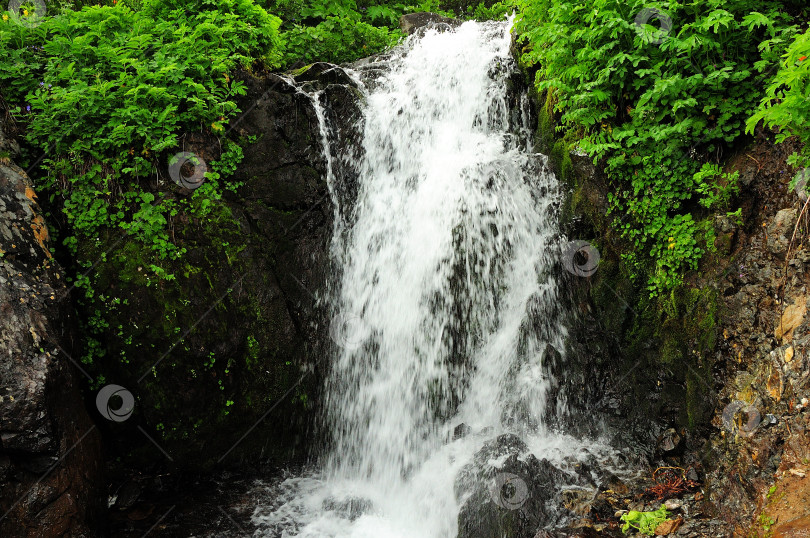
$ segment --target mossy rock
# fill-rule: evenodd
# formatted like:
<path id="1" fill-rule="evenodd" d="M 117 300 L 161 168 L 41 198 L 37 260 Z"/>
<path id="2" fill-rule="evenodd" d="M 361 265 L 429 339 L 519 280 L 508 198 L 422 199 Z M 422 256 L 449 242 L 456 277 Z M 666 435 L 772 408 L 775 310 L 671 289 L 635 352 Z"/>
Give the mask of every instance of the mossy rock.
<path id="1" fill-rule="evenodd" d="M 204 469 L 220 464 L 267 459 L 280 463 L 306 453 L 314 422 L 323 356 L 328 353 L 328 322 L 323 304 L 315 298 L 326 296 L 330 271 L 329 247 L 334 209 L 330 198 L 317 115 L 309 98 L 275 77 L 261 78 L 243 75 L 249 93 L 241 108 L 248 111 L 239 122 L 240 135 L 257 140 L 245 148 L 245 157 L 231 181 L 244 185 L 234 194 L 212 201 L 204 219 L 183 212 L 173 218 L 172 239 L 184 254 L 177 259 L 162 259 L 131 237 L 120 238 L 120 230 L 108 230 L 105 236 L 79 244 L 78 260 L 104 260 L 88 272 L 94 294 L 80 299 L 86 323 L 87 356 L 96 356 L 86 367 L 104 383 L 119 383 L 136 397 L 135 413 L 126 422 L 105 424 L 107 437 L 117 452 L 126 456 Z M 334 115 L 351 123 L 357 110 L 345 95 Z M 184 196 L 189 194 L 167 188 L 166 196 Z M 331 79 L 321 82 L 329 89 Z"/>
<path id="2" fill-rule="evenodd" d="M 619 401 L 617 429 L 630 430 L 637 429 L 652 439 L 656 423 L 693 428 L 709 422 L 712 405 L 710 366 L 703 361 L 713 353 L 717 320 L 717 294 L 712 288 L 696 288 L 684 283 L 669 296 L 651 298 L 645 284 L 652 268 L 634 264 L 633 249 L 612 226 L 614 217 L 608 214 L 608 186 L 600 165 L 578 150 L 577 142 L 582 133 L 561 128 L 552 90 L 534 96 L 537 101 L 538 121 L 536 136 L 538 150 L 548 155 L 552 168 L 568 192 L 562 206 L 561 219 L 569 238 L 586 240 L 598 249 L 600 256 L 599 270 L 590 278 L 573 279 L 569 284 L 575 287 L 574 294 L 590 305 L 589 312 L 572 333 L 572 340 L 586 338 L 592 346 L 600 347 L 599 340 L 618 346 L 617 356 L 607 361 L 592 357 L 580 368 L 580 377 L 603 389 L 593 392 L 593 399 L 605 402 L 605 391 Z M 587 370 L 597 368 L 605 379 L 595 379 Z M 579 405 L 587 405 L 586 396 L 578 395 Z M 574 349 L 583 347 L 581 343 L 574 343 Z"/>

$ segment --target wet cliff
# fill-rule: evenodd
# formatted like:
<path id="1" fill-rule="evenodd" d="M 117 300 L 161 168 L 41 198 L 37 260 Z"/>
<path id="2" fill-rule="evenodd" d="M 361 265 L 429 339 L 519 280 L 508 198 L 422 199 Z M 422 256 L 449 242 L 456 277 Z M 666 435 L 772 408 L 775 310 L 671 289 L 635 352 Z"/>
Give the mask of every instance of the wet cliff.
<path id="1" fill-rule="evenodd" d="M 621 258 L 631 247 L 620 238 L 607 211 L 609 187 L 599 164 L 573 149 L 568 133 L 555 131 L 559 121 L 544 95 L 536 96 L 539 109 L 538 139 L 568 190 L 565 209 L 569 238 L 588 246 L 572 252 L 583 265 L 587 264 L 588 250 L 598 258 L 598 267 L 571 280 L 571 294 L 580 311 L 575 334 L 585 348 L 603 353 L 600 367 L 608 376 L 594 376 L 589 368 L 573 368 L 568 375 L 592 378 L 578 399 L 604 417 L 617 443 L 635 446 L 646 458 L 651 471 L 636 484 L 600 494 L 593 503 L 589 527 L 615 532 L 615 525 L 599 523 L 617 510 L 655 509 L 665 500 L 672 499 L 672 517 L 681 518 L 679 533 L 689 536 L 744 534 L 790 536 L 807 530 L 808 399 L 810 387 L 806 349 L 807 231 L 806 195 L 799 189 L 790 190 L 790 181 L 804 172 L 787 165 L 787 157 L 798 148 L 793 140 L 775 145 L 773 133 L 762 131 L 727 151 L 721 160 L 724 172 L 739 172 L 740 192 L 730 205 L 741 210 L 740 215 L 700 213 L 696 218 L 712 220 L 716 239 L 697 271 L 688 274 L 684 283 L 666 297 L 650 298 Z"/>
<path id="2" fill-rule="evenodd" d="M 83 267 L 52 241 L 31 180 L 5 156 L 0 163 L 0 291 L 1 413 L 0 472 L 4 536 L 97 535 L 105 527 L 103 499 L 109 490 L 113 513 L 135 521 L 144 509 L 138 500 L 166 487 L 187 489 L 187 477 L 156 483 L 150 478 L 166 472 L 178 477 L 203 472 L 306 460 L 317 437 L 315 420 L 323 359 L 331 342 L 325 304 L 330 271 L 329 245 L 335 208 L 327 179 L 327 160 L 349 147 L 358 110 L 352 79 L 328 64 L 317 64 L 288 76 L 239 74 L 248 89 L 240 105 L 243 113 L 229 125 L 229 135 L 244 146 L 245 157 L 229 180 L 241 186 L 212 202 L 205 219 L 177 213 L 170 221 L 172 240 L 186 252 L 168 268 L 172 278 L 158 277 L 147 248 L 115 229 L 77 246 L 79 260 L 98 260 Z M 197 162 L 209 163 L 221 157 L 221 145 L 197 133 L 186 133 L 181 148 Z M 191 197 L 194 185 L 163 180 L 152 194 L 164 200 Z M 326 131 L 339 129 L 348 146 L 328 150 Z M 92 281 L 92 295 L 66 277 L 66 272 Z M 350 185 L 335 184 L 335 198 L 352 195 Z M 3 156 L 17 150 L 15 142 L 3 136 Z M 105 462 L 112 473 L 106 478 L 100 473 Z M 169 179 L 172 169 L 158 171 Z"/>
<path id="3" fill-rule="evenodd" d="M 37 194 L 27 173 L 12 162 L 19 148 L 5 136 L 0 122 L 0 533 L 4 536 L 94 536 L 104 525 L 104 487 L 100 433 L 88 414 L 80 388 L 82 380 L 81 368 L 74 357 L 79 356 L 76 315 L 66 298 L 70 291 L 65 280 L 65 273 L 52 255 L 48 227 L 37 201 Z"/>

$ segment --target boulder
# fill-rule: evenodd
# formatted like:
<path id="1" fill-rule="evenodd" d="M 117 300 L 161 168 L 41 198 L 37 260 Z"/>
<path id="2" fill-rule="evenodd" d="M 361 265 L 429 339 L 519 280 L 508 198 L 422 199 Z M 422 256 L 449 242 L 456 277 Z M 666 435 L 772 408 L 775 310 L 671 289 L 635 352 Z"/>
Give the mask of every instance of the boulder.
<path id="1" fill-rule="evenodd" d="M 797 220 L 797 210 L 791 208 L 781 210 L 777 213 L 770 224 L 767 228 L 767 245 L 771 253 L 781 258 L 785 256 L 789 247 L 793 233 Z M 793 249 L 797 249 L 797 243 L 794 239 Z"/>
<path id="2" fill-rule="evenodd" d="M 557 468 L 545 459 L 539 459 L 529 452 L 527 445 L 515 434 L 504 434 L 484 444 L 473 457 L 473 461 L 462 469 L 455 483 L 455 493 L 461 507 L 458 518 L 458 538 L 489 538 L 495 536 L 508 536 L 512 538 L 533 538 L 540 531 L 561 521 L 569 513 L 565 508 L 565 501 L 571 501 L 572 496 L 565 497 L 562 491 L 585 485 L 581 477 L 570 474 Z M 581 489 L 577 489 L 576 498 L 585 499 Z M 571 507 L 575 505 L 578 512 L 582 502 L 568 503 Z"/>
<path id="3" fill-rule="evenodd" d="M 401 16 L 400 21 L 400 29 L 405 33 L 410 35 L 423 28 L 437 28 L 452 29 L 462 24 L 462 21 L 455 19 L 428 12 L 421 12 L 417 13 L 412 13 Z"/>

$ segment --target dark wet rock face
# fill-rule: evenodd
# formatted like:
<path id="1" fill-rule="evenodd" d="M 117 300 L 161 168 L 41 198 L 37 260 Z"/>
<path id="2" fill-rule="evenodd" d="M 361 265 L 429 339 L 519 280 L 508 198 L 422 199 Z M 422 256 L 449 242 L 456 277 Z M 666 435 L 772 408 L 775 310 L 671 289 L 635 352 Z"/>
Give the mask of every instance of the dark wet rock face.
<path id="1" fill-rule="evenodd" d="M 341 68 L 328 64 L 315 64 L 289 76 L 240 74 L 248 92 L 239 106 L 245 112 L 230 124 L 230 135 L 244 146 L 244 158 L 228 181 L 243 185 L 234 193 L 229 191 L 205 219 L 180 213 L 173 221 L 172 240 L 187 252 L 167 269 L 175 278 L 164 282 L 148 275 L 151 261 L 140 244 L 125 237 L 95 268 L 96 298 L 84 314 L 90 316 L 95 307 L 104 312 L 109 328 L 97 337 L 106 353 L 104 363 L 91 372 L 123 386 L 135 395 L 135 413 L 122 424 L 105 423 L 107 436 L 116 451 L 139 460 L 199 468 L 266 460 L 278 463 L 305 456 L 311 445 L 321 373 L 330 343 L 325 298 L 334 275 L 329 255 L 335 211 L 350 207 L 354 191 L 351 173 L 342 174 L 331 192 L 327 181 L 330 158 L 336 168 L 350 166 L 342 157 L 353 151 L 360 96 L 353 81 Z M 216 159 L 219 145 L 189 133 L 184 140 L 184 149 L 206 160 Z M 80 244 L 81 259 L 97 259 L 121 237 L 113 229 L 102 245 Z M 330 149 L 325 155 L 322 120 L 326 121 Z M 190 193 L 171 191 L 166 195 L 180 197 Z M 138 428 L 150 434 L 157 443 L 152 444 Z M 346 142 L 331 148 L 337 137 Z"/>
<path id="2" fill-rule="evenodd" d="M 456 480 L 455 493 L 461 506 L 458 518 L 458 538 L 489 538 L 495 536 L 507 536 L 517 538 L 533 538 L 538 532 L 559 522 L 570 512 L 563 507 L 578 505 L 578 495 L 588 483 L 580 476 L 570 474 L 557 468 L 545 459 L 537 459 L 520 438 L 512 434 L 504 434 L 484 445 L 475 455 L 472 463 L 463 468 Z"/>
<path id="3" fill-rule="evenodd" d="M 0 160 L 0 535 L 5 537 L 74 536 L 95 536 L 102 517 L 103 499 L 99 432 L 87 414 L 79 390 L 80 371 L 71 363 L 70 355 L 76 354 L 74 316 L 68 301 L 64 273 L 49 252 L 48 230 L 36 201 L 36 195 L 24 171 L 5 158 Z M 3 136 L 0 124 L 0 151 L 14 149 Z"/>
<path id="4" fill-rule="evenodd" d="M 771 530 L 777 533 L 781 524 L 807 512 L 780 509 L 779 504 L 784 501 L 783 489 L 793 492 L 801 489 L 801 484 L 790 484 L 792 470 L 805 468 L 810 456 L 810 446 L 807 442 L 808 408 L 801 402 L 810 396 L 809 358 L 807 353 L 810 331 L 806 305 L 808 278 L 807 266 L 806 231 L 796 228 L 803 201 L 788 185 L 794 173 L 785 161 L 795 148 L 789 143 L 773 145 L 763 139 L 731 162 L 734 169 L 739 170 L 743 188 L 740 203 L 743 209 L 743 223 L 718 223 L 718 237 L 728 236 L 726 257 L 716 260 L 717 267 L 704 277 L 720 290 L 723 315 L 719 321 L 720 338 L 715 349 L 715 370 L 719 393 L 711 423 L 715 430 L 698 454 L 706 469 L 706 508 L 729 527 L 743 533 L 763 527 L 759 515 L 779 521 Z M 793 499 L 786 503 L 796 507 L 802 504 Z"/>
<path id="5" fill-rule="evenodd" d="M 458 26 L 463 22 L 456 19 L 445 17 L 437 14 L 426 12 L 404 14 L 400 19 L 400 29 L 407 34 L 410 35 L 424 29 L 432 28 L 441 29 L 451 29 Z"/>

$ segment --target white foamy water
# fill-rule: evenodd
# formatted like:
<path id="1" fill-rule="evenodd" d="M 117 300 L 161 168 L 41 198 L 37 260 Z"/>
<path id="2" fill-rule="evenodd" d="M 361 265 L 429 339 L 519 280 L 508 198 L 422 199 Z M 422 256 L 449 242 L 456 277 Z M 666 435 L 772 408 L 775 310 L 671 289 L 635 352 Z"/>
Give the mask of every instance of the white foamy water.
<path id="1" fill-rule="evenodd" d="M 535 454 L 565 467 L 564 457 L 574 455 L 587 444 L 546 427 L 547 414 L 563 411 L 566 403 L 548 400 L 554 383 L 544 365 L 548 344 L 562 353 L 567 335 L 558 306 L 556 278 L 561 241 L 555 208 L 558 201 L 557 181 L 545 166 L 545 157 L 530 152 L 528 98 L 508 93 L 508 79 L 515 69 L 510 53 L 510 23 L 466 23 L 452 32 L 429 31 L 421 38 L 412 38 L 394 53 L 384 74 L 366 94 L 358 196 L 350 224 L 337 222 L 332 252 L 341 271 L 334 301 L 336 319 L 343 320 L 332 334 L 338 343 L 325 390 L 325 420 L 331 440 L 321 468 L 309 476 L 288 479 L 281 484 L 259 486 L 268 492 L 252 517 L 260 536 L 443 538 L 456 536 L 459 505 L 452 488 L 459 471 L 485 442 L 506 431 L 520 435 Z M 470 428 L 469 435 L 453 441 L 453 430 L 461 423 Z M 587 443 L 590 452 L 609 456 L 609 448 Z"/>

